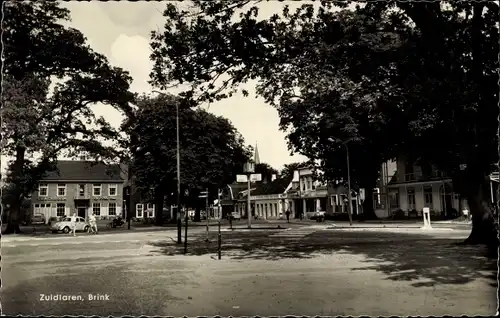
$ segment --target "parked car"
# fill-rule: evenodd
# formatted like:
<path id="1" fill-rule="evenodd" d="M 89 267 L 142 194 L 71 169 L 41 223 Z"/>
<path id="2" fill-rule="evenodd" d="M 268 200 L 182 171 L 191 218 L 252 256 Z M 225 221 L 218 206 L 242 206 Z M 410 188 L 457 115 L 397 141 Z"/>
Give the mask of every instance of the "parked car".
<path id="1" fill-rule="evenodd" d="M 45 216 L 42 214 L 34 214 L 24 222 L 22 222 L 26 225 L 38 225 L 45 224 L 46 222 Z"/>
<path id="2" fill-rule="evenodd" d="M 241 214 L 238 212 L 233 212 L 229 215 L 229 219 L 230 218 L 233 220 L 241 220 Z"/>
<path id="3" fill-rule="evenodd" d="M 68 218 L 70 217 L 62 219 L 62 220 L 51 225 L 51 230 L 54 234 L 61 231 L 65 233 L 69 233 L 72 229 L 71 218 Z M 89 225 L 84 218 L 80 217 L 78 217 L 77 216 L 75 226 L 76 224 L 76 231 L 86 231 L 89 229 Z"/>

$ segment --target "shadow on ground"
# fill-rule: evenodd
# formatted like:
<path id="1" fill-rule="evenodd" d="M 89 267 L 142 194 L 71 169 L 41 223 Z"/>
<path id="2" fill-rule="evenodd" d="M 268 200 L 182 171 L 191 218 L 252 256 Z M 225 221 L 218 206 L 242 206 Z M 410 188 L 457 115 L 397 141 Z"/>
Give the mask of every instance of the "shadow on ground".
<path id="1" fill-rule="evenodd" d="M 496 259 L 488 256 L 488 250 L 482 246 L 467 246 L 457 245 L 458 240 L 436 237 L 426 234 L 415 234 L 382 232 L 342 231 L 331 230 L 315 232 L 297 241 L 292 238 L 280 237 L 278 230 L 271 231 L 240 232 L 227 232 L 223 234 L 222 259 L 245 260 L 249 259 L 260 260 L 277 260 L 289 258 L 300 259 L 309 259 L 324 255 L 337 255 L 341 258 L 347 255 L 362 256 L 360 263 L 367 266 L 353 266 L 352 271 L 367 271 L 371 270 L 383 273 L 388 280 L 409 281 L 415 287 L 431 287 L 437 284 L 465 284 L 478 279 L 486 279 L 491 286 L 496 287 Z M 217 255 L 217 236 L 212 234 L 209 243 L 205 242 L 206 236 L 191 237 L 187 255 Z M 159 249 L 155 252 L 165 255 L 183 255 L 183 248 L 166 241 L 150 243 Z"/>

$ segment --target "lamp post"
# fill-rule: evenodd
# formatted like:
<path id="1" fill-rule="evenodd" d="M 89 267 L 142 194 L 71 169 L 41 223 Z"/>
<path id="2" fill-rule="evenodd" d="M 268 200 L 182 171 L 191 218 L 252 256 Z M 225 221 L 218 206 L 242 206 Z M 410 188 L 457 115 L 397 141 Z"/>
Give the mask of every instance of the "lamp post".
<path id="1" fill-rule="evenodd" d="M 346 149 L 347 168 L 348 180 L 348 201 L 349 199 L 348 208 L 348 213 L 350 225 L 352 225 L 352 198 L 351 189 L 350 170 L 350 165 L 349 150 L 347 145 L 347 141 L 346 143 L 343 143 Z"/>
<path id="2" fill-rule="evenodd" d="M 177 244 L 182 244 L 182 221 L 180 215 L 180 194 L 181 189 L 180 168 L 180 140 L 179 133 L 180 129 L 179 124 L 179 105 L 178 101 L 175 101 L 176 109 L 176 152 L 177 188 L 177 193 L 176 202 L 177 206 L 176 210 L 177 226 Z M 162 95 L 166 95 L 165 93 L 157 91 L 152 92 Z"/>
<path id="3" fill-rule="evenodd" d="M 182 244 L 182 222 L 180 216 L 180 193 L 181 189 L 180 168 L 180 144 L 179 129 L 180 131 L 179 124 L 179 106 L 176 101 L 176 153 L 177 187 L 177 212 L 177 231 L 178 233 L 177 244 Z M 187 222 L 186 225 L 187 227 Z"/>

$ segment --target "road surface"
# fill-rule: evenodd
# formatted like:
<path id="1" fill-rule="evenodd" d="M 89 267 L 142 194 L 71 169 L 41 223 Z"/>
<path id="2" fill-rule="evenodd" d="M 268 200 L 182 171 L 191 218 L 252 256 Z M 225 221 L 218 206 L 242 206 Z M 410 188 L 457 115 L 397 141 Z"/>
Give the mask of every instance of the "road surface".
<path id="1" fill-rule="evenodd" d="M 216 234 L 212 232 L 209 243 L 204 242 L 206 235 L 202 228 L 191 236 L 188 255 L 183 255 L 183 249 L 175 244 L 175 230 L 72 237 L 8 240 L 2 242 L 2 314 L 15 315 L 103 315 L 220 316 L 325 315 L 367 315 L 374 316 L 405 315 L 493 315 L 496 311 L 495 261 L 485 258 L 481 248 L 457 246 L 451 243 L 467 237 L 468 231 L 461 229 L 438 229 L 423 231 L 417 228 L 336 228 L 328 224 L 296 226 L 286 230 L 223 230 L 222 260 L 217 260 Z"/>

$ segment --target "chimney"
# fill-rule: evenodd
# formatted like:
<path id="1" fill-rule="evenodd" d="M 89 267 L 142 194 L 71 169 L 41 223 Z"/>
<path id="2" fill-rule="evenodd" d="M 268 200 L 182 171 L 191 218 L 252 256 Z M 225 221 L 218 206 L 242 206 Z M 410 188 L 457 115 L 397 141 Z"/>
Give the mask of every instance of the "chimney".
<path id="1" fill-rule="evenodd" d="M 276 174 L 272 174 L 271 178 L 271 182 L 275 180 L 276 180 L 277 175 Z"/>

